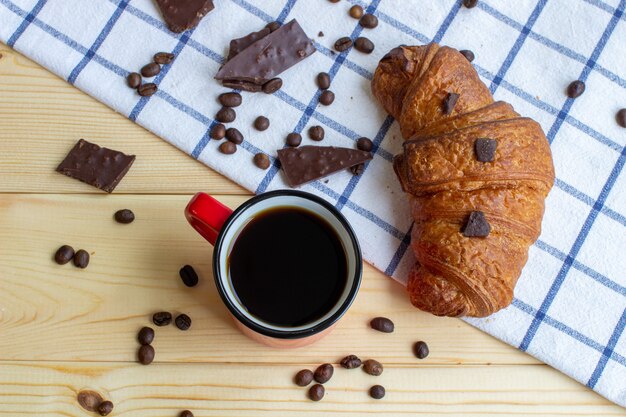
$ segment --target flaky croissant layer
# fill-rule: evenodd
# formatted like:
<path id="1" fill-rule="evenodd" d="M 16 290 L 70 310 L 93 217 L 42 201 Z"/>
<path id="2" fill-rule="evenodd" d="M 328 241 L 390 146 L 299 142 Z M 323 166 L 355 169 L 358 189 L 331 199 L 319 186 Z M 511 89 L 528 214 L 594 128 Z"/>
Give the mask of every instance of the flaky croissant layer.
<path id="1" fill-rule="evenodd" d="M 554 170 L 549 144 L 539 124 L 531 119 L 522 117 L 506 102 L 496 102 L 468 60 L 454 49 L 433 43 L 425 46 L 401 46 L 392 50 L 380 61 L 372 82 L 373 94 L 399 123 L 404 140 L 404 152 L 394 157 L 394 169 L 404 190 L 408 195 L 414 222 L 411 245 L 417 261 L 409 274 L 407 289 L 414 306 L 437 315 L 485 317 L 509 305 L 512 300 L 514 287 L 526 262 L 529 248 L 539 236 L 544 209 L 544 201 L 554 182 Z"/>

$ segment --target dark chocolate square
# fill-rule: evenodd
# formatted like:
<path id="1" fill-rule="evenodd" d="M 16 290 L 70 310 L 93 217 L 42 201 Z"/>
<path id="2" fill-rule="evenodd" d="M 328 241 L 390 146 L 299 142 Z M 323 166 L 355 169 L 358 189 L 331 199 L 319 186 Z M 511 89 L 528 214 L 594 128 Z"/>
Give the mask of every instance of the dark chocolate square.
<path id="1" fill-rule="evenodd" d="M 479 138 L 475 140 L 474 147 L 477 160 L 481 162 L 493 162 L 495 158 L 495 154 L 497 147 L 497 140 L 488 138 Z"/>

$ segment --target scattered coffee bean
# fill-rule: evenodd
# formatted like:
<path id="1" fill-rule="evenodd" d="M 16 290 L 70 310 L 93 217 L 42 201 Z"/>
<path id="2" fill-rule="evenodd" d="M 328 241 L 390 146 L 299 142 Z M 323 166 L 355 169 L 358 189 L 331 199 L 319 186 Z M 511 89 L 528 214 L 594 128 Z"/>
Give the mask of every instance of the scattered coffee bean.
<path id="1" fill-rule="evenodd" d="M 320 89 L 325 90 L 329 88 L 331 82 L 329 74 L 325 72 L 320 72 L 317 76 L 317 84 Z"/>
<path id="2" fill-rule="evenodd" d="M 214 125 L 212 129 L 211 128 L 210 137 L 213 139 L 220 140 L 224 138 L 225 136 L 226 129 L 224 125 L 220 123 Z"/>
<path id="3" fill-rule="evenodd" d="M 265 170 L 269 168 L 270 164 L 270 161 L 269 156 L 263 153 L 258 153 L 254 156 L 253 160 L 255 165 L 259 168 L 263 170 Z"/>
<path id="4" fill-rule="evenodd" d="M 185 314 L 181 314 L 176 317 L 175 322 L 176 326 L 181 330 L 185 331 L 189 329 L 191 327 L 192 321 L 190 317 Z"/>
<path id="5" fill-rule="evenodd" d="M 497 140 L 488 138 L 477 138 L 474 143 L 474 146 L 476 158 L 479 162 L 493 162 L 495 158 L 495 155 L 497 147 Z"/>
<path id="6" fill-rule="evenodd" d="M 153 322 L 155 325 L 160 327 L 165 326 L 170 324 L 172 320 L 172 316 L 171 313 L 162 311 L 164 312 L 158 312 L 153 315 Z"/>
<path id="7" fill-rule="evenodd" d="M 270 124 L 270 122 L 268 118 L 264 116 L 260 116 L 255 119 L 254 123 L 254 127 L 258 130 L 260 131 L 264 131 L 269 128 Z"/>
<path id="8" fill-rule="evenodd" d="M 478 0 L 463 0 L 463 5 L 467 8 L 472 8 L 476 6 L 478 2 Z"/>
<path id="9" fill-rule="evenodd" d="M 328 0 L 332 3 L 337 3 L 341 0 Z"/>
<path id="10" fill-rule="evenodd" d="M 324 398 L 325 392 L 325 388 L 320 384 L 314 384 L 309 390 L 309 398 L 313 401 L 319 401 Z"/>
<path id="11" fill-rule="evenodd" d="M 377 361 L 372 359 L 369 359 L 363 362 L 363 371 L 370 375 L 377 376 L 381 375 L 383 371 L 383 367 L 381 363 Z"/>
<path id="12" fill-rule="evenodd" d="M 189 410 L 185 410 L 181 412 L 179 417 L 194 417 L 194 414 Z"/>
<path id="13" fill-rule="evenodd" d="M 153 62 L 142 67 L 141 71 L 141 75 L 148 78 L 153 77 L 159 74 L 161 69 L 161 68 L 157 63 Z"/>
<path id="14" fill-rule="evenodd" d="M 626 108 L 622 108 L 624 109 L 620 109 L 616 114 L 616 120 L 619 126 L 626 128 Z"/>
<path id="15" fill-rule="evenodd" d="M 90 257 L 89 253 L 86 251 L 82 249 L 81 249 L 77 251 L 76 252 L 73 258 L 73 262 L 76 267 L 83 269 L 87 267 L 89 263 Z"/>
<path id="16" fill-rule="evenodd" d="M 576 98 L 580 96 L 584 93 L 585 89 L 585 83 L 579 80 L 576 80 L 569 84 L 568 88 L 567 89 L 567 93 L 568 97 L 572 98 Z"/>
<path id="17" fill-rule="evenodd" d="M 370 388 L 369 393 L 372 398 L 377 399 L 382 399 L 385 395 L 385 389 L 383 386 L 379 385 L 375 385 Z"/>
<path id="18" fill-rule="evenodd" d="M 389 319 L 385 317 L 376 317 L 370 321 L 370 325 L 372 329 L 382 332 L 387 333 L 392 333 L 394 330 L 394 323 Z"/>
<path id="19" fill-rule="evenodd" d="M 155 354 L 155 352 L 154 348 L 150 345 L 143 345 L 139 348 L 138 353 L 138 359 L 140 363 L 144 365 L 148 365 L 153 362 Z"/>
<path id="20" fill-rule="evenodd" d="M 219 146 L 219 148 L 220 152 L 227 155 L 233 154 L 237 151 L 237 147 L 233 142 L 227 141 L 223 143 Z"/>
<path id="21" fill-rule="evenodd" d="M 358 5 L 353 5 L 349 10 L 349 14 L 352 18 L 359 19 L 362 17 L 364 12 L 362 7 Z"/>
<path id="22" fill-rule="evenodd" d="M 87 390 L 83 390 L 78 393 L 77 397 L 77 401 L 82 408 L 88 411 L 93 412 L 97 411 L 98 407 L 103 401 L 102 396 L 98 393 L 94 391 Z"/>
<path id="23" fill-rule="evenodd" d="M 367 152 L 371 152 L 373 148 L 373 143 L 370 139 L 365 137 L 362 137 L 357 140 L 357 149 Z"/>
<path id="24" fill-rule="evenodd" d="M 129 87 L 134 89 L 138 88 L 141 84 L 142 78 L 140 74 L 135 72 L 131 72 L 127 77 L 127 82 Z"/>
<path id="25" fill-rule="evenodd" d="M 119 223 L 124 224 L 128 224 L 133 222 L 135 218 L 135 216 L 133 212 L 129 209 L 122 209 L 117 211 L 114 215 L 114 219 Z"/>
<path id="26" fill-rule="evenodd" d="M 362 364 L 362 360 L 355 355 L 348 355 L 341 360 L 340 364 L 343 368 L 348 369 L 354 369 L 360 367 Z"/>
<path id="27" fill-rule="evenodd" d="M 225 135 L 226 139 L 231 142 L 235 144 L 240 144 L 244 141 L 242 140 L 244 139 L 242 134 L 238 129 L 234 128 L 228 128 Z"/>
<path id="28" fill-rule="evenodd" d="M 265 27 L 269 29 L 271 33 L 272 32 L 273 32 L 281 27 L 281 24 L 278 22 L 274 21 L 267 24 Z"/>
<path id="29" fill-rule="evenodd" d="M 422 341 L 419 341 L 414 344 L 413 350 L 414 354 L 417 358 L 422 359 L 426 358 L 429 354 L 429 349 L 426 343 Z"/>
<path id="30" fill-rule="evenodd" d="M 375 15 L 371 14 L 365 14 L 360 20 L 359 22 L 361 26 L 365 28 L 372 29 L 378 26 L 378 19 Z"/>
<path id="31" fill-rule="evenodd" d="M 341 52 L 345 51 L 352 47 L 353 43 L 353 41 L 349 38 L 351 37 L 342 37 L 335 42 L 334 47 L 336 51 Z"/>
<path id="32" fill-rule="evenodd" d="M 242 96 L 238 93 L 232 92 L 227 93 L 223 93 L 218 96 L 218 100 L 222 106 L 227 107 L 239 107 L 242 103 Z"/>
<path id="33" fill-rule="evenodd" d="M 197 285 L 199 281 L 198 275 L 192 266 L 189 265 L 185 265 L 179 270 L 179 274 L 184 284 L 188 287 L 193 287 Z"/>
<path id="34" fill-rule="evenodd" d="M 472 62 L 475 58 L 475 57 L 474 53 L 470 50 L 460 50 L 459 52 L 470 62 Z"/>
<path id="35" fill-rule="evenodd" d="M 460 97 L 459 94 L 450 92 L 447 95 L 443 102 L 443 106 L 444 114 L 447 115 L 451 114 L 455 107 L 459 97 Z"/>
<path id="36" fill-rule="evenodd" d="M 324 129 L 320 126 L 313 126 L 308 129 L 309 137 L 313 140 L 318 141 L 322 141 L 324 138 L 325 134 Z"/>
<path id="37" fill-rule="evenodd" d="M 300 371 L 295 375 L 294 381 L 297 385 L 303 387 L 308 385 L 312 382 L 313 378 L 313 372 L 307 369 L 304 369 Z"/>
<path id="38" fill-rule="evenodd" d="M 171 64 L 176 56 L 172 53 L 166 52 L 159 52 L 154 55 L 153 59 L 156 64 L 165 65 Z"/>
<path id="39" fill-rule="evenodd" d="M 222 107 L 216 114 L 215 118 L 218 122 L 225 123 L 229 123 L 233 122 L 236 118 L 236 111 L 229 107 Z"/>
<path id="40" fill-rule="evenodd" d="M 107 400 L 108 401 L 103 401 L 98 407 L 98 412 L 101 416 L 105 416 L 109 415 L 112 411 L 114 407 L 112 402 Z"/>
<path id="41" fill-rule="evenodd" d="M 153 95 L 157 92 L 158 88 L 156 84 L 152 83 L 147 83 L 139 86 L 137 89 L 138 94 L 143 97 L 148 97 Z"/>
<path id="42" fill-rule="evenodd" d="M 334 373 L 334 369 L 332 365 L 327 363 L 321 365 L 316 369 L 314 373 L 314 377 L 315 381 L 321 384 L 325 383 L 330 380 Z"/>
<path id="43" fill-rule="evenodd" d="M 60 265 L 66 264 L 74 258 L 75 253 L 74 249 L 68 245 L 62 245 L 56 252 L 54 256 L 54 261 Z"/>
<path id="44" fill-rule="evenodd" d="M 280 78 L 274 78 L 265 83 L 262 88 L 263 92 L 267 94 L 271 94 L 277 91 L 282 87 L 283 83 L 282 79 Z"/>
<path id="45" fill-rule="evenodd" d="M 141 345 L 148 345 L 152 343 L 154 339 L 155 333 L 153 329 L 147 326 L 142 328 L 139 332 L 137 337 L 138 341 Z"/>
<path id="46" fill-rule="evenodd" d="M 461 231 L 465 237 L 485 237 L 489 235 L 491 228 L 483 212 L 479 211 L 472 211 L 470 214 L 466 223 L 463 227 Z"/>
<path id="47" fill-rule="evenodd" d="M 286 141 L 287 145 L 292 147 L 296 147 L 300 145 L 302 140 L 302 136 L 298 133 L 293 132 L 289 134 L 288 133 Z"/>
<path id="48" fill-rule="evenodd" d="M 355 49 L 356 49 L 361 52 L 367 54 L 371 53 L 375 48 L 375 46 L 372 41 L 365 37 L 361 37 L 357 38 L 354 44 Z"/>
<path id="49" fill-rule="evenodd" d="M 328 90 L 324 90 L 321 94 L 319 98 L 320 105 L 321 104 L 327 106 L 332 104 L 333 103 L 335 98 L 335 94 L 332 91 Z"/>
<path id="50" fill-rule="evenodd" d="M 355 165 L 351 167 L 350 166 L 350 170 L 353 175 L 357 176 L 361 175 L 364 171 L 364 164 L 362 163 L 360 164 Z"/>

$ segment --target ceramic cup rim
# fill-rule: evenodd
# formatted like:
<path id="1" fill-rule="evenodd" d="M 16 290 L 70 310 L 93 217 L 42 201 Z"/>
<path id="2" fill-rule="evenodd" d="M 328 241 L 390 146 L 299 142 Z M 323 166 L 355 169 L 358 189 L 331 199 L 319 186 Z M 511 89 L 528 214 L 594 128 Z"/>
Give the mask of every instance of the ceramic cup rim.
<path id="1" fill-rule="evenodd" d="M 234 210 L 225 222 L 218 235 L 214 246 L 213 263 L 213 272 L 215 283 L 222 301 L 237 320 L 255 332 L 274 338 L 285 339 L 298 339 L 314 335 L 328 328 L 338 321 L 347 311 L 356 297 L 362 278 L 362 256 L 360 246 L 353 229 L 343 215 L 331 204 L 325 200 L 313 194 L 297 190 L 276 190 L 257 195 L 248 200 Z M 222 275 L 221 252 L 228 249 L 230 242 L 224 241 L 227 233 L 236 220 L 254 205 L 269 199 L 283 196 L 288 196 L 306 199 L 323 207 L 335 217 L 339 222 L 348 236 L 352 247 L 344 250 L 353 250 L 355 259 L 354 274 L 349 292 L 345 300 L 341 303 L 334 313 L 320 322 L 310 327 L 292 330 L 288 328 L 281 330 L 266 327 L 246 316 L 227 294 Z"/>

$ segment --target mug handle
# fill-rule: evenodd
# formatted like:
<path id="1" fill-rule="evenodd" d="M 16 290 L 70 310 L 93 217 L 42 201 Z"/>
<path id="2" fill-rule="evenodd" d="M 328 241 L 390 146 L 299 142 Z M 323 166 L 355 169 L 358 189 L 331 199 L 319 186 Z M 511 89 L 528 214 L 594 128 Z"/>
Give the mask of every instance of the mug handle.
<path id="1" fill-rule="evenodd" d="M 217 237 L 225 222 L 232 213 L 232 210 L 221 203 L 217 200 L 205 193 L 199 192 L 192 198 L 185 209 L 185 215 L 188 221 L 195 230 L 209 242 L 213 245 L 216 243 Z"/>

